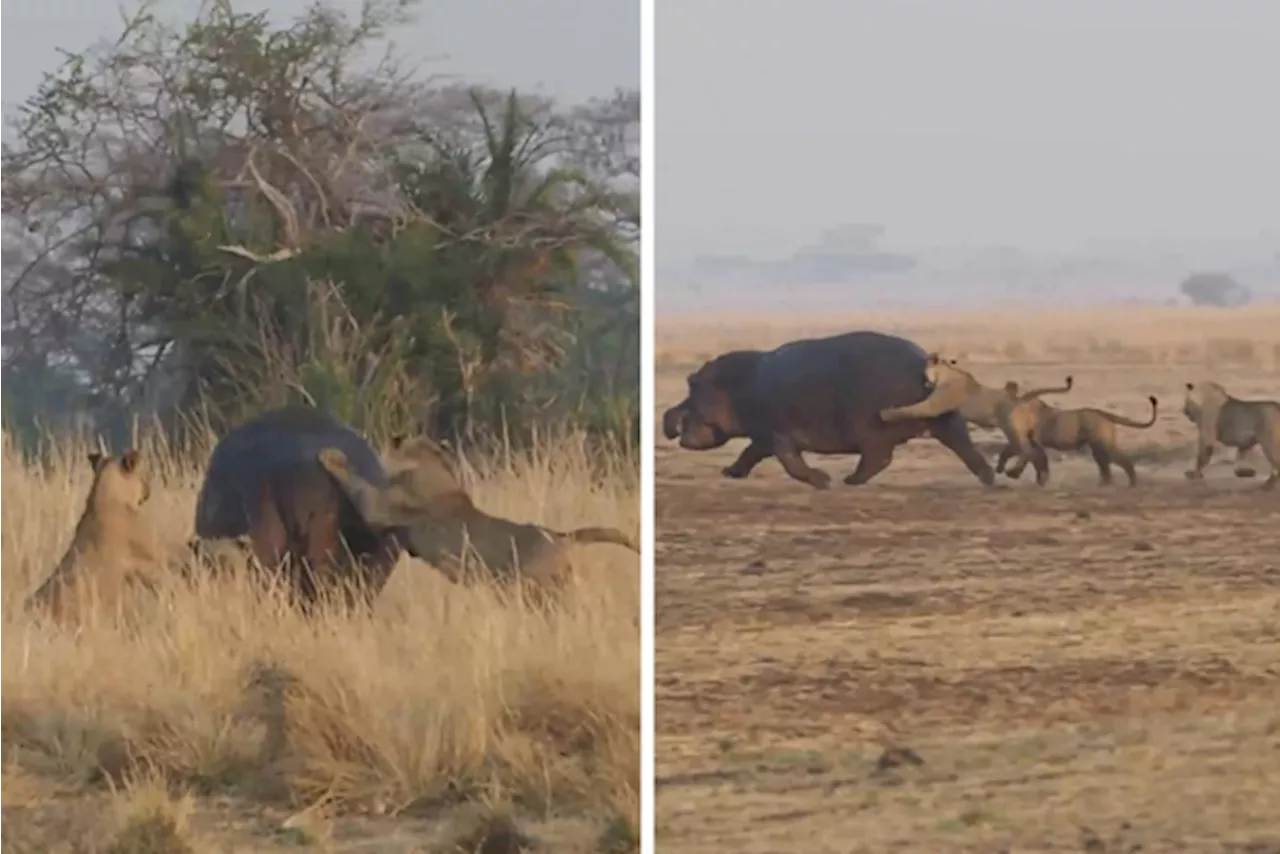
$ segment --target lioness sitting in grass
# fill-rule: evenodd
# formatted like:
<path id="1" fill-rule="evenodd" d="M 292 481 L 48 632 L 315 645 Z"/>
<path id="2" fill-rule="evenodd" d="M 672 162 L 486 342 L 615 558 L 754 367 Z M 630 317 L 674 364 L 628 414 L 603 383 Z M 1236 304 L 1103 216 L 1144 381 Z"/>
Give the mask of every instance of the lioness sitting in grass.
<path id="1" fill-rule="evenodd" d="M 455 582 L 461 580 L 467 556 L 477 559 L 499 582 L 523 578 L 538 587 L 553 588 L 563 583 L 568 566 L 567 546 L 574 543 L 614 543 L 638 552 L 637 546 L 623 533 L 613 528 L 589 527 L 566 532 L 492 516 L 477 508 L 461 484 L 452 463 L 440 445 L 422 436 L 399 443 L 393 458 L 388 460 L 389 482 L 387 488 L 376 487 L 351 470 L 342 451 L 331 447 L 320 451 L 319 461 L 346 493 L 368 525 L 377 530 L 398 530 L 409 553 L 432 564 Z"/>
<path id="2" fill-rule="evenodd" d="M 138 451 L 130 450 L 117 457 L 95 452 L 87 456 L 95 476 L 81 516 L 63 557 L 44 582 L 27 600 L 27 608 L 45 608 L 56 620 L 70 617 L 96 602 L 112 608 L 128 588 L 139 586 L 153 590 L 152 576 L 161 562 L 161 554 L 153 534 L 155 526 L 143 518 L 140 509 L 150 496 L 150 485 L 145 465 Z"/>

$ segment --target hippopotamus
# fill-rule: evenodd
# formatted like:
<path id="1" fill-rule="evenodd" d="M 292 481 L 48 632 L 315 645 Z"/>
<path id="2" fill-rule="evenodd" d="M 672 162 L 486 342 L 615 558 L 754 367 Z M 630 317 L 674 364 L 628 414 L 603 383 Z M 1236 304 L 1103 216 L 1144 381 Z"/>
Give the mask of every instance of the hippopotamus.
<path id="1" fill-rule="evenodd" d="M 322 448 L 340 447 L 354 471 L 370 482 L 385 486 L 388 480 L 380 458 L 364 438 L 329 413 L 311 406 L 291 406 L 263 413 L 228 432 L 214 447 L 198 497 L 195 514 L 196 537 L 203 539 L 248 538 L 255 556 L 264 568 L 276 569 L 287 556 L 284 566 L 292 594 L 306 606 L 314 605 L 323 593 L 338 587 L 350 606 L 360 599 L 367 604 L 384 587 L 403 549 L 403 538 L 395 531 L 370 529 L 343 490 L 318 463 Z"/>
<path id="2" fill-rule="evenodd" d="M 955 410 L 930 418 L 886 422 L 879 417 L 880 409 L 917 403 L 928 396 L 925 373 L 927 351 L 908 339 L 872 331 L 856 331 L 827 337 L 792 341 L 769 351 L 741 350 L 725 353 L 709 361 L 688 377 L 688 396 L 663 414 L 663 434 L 691 451 L 720 448 L 733 438 L 746 437 L 750 443 L 723 474 L 730 478 L 745 478 L 758 463 L 775 455 L 790 477 L 822 490 L 830 485 L 830 475 L 807 465 L 801 453 L 860 454 L 859 464 L 843 481 L 850 485 L 862 485 L 890 466 L 896 446 L 918 436 L 931 435 L 957 455 L 983 484 L 992 485 L 995 473 L 971 442 L 964 418 Z"/>

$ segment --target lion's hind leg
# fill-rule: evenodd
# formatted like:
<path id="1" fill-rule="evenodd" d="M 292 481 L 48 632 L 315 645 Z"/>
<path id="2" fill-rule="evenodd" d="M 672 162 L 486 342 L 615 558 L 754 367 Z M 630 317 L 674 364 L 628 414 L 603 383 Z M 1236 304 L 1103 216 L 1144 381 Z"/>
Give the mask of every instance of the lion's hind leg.
<path id="1" fill-rule="evenodd" d="M 999 453 L 997 459 L 995 469 L 995 473 L 1005 473 L 1008 462 L 1018 455 L 1012 443 L 1006 443 Z"/>
<path id="2" fill-rule="evenodd" d="M 1047 454 L 1045 448 L 1038 442 L 1034 440 L 1030 443 L 1031 462 L 1036 472 L 1036 481 L 1038 485 L 1043 487 L 1048 484 L 1050 477 L 1050 468 Z"/>
<path id="3" fill-rule="evenodd" d="M 1090 446 L 1093 457 L 1099 468 L 1103 485 L 1111 485 L 1113 481 L 1111 476 L 1110 465 L 1113 463 L 1123 470 L 1127 476 L 1130 487 L 1135 487 L 1137 483 L 1136 467 L 1129 457 L 1117 448 L 1109 448 L 1101 441 Z"/>
<path id="4" fill-rule="evenodd" d="M 1111 471 L 1112 455 L 1106 445 L 1100 442 L 1091 442 L 1089 448 L 1093 459 L 1099 471 L 1100 485 L 1109 487 L 1113 482 Z M 1125 469 L 1125 464 L 1116 458 L 1115 462 Z M 1126 468 L 1126 473 L 1130 472 L 1131 467 Z"/>
<path id="5" fill-rule="evenodd" d="M 1238 478 L 1246 479 L 1256 477 L 1258 472 L 1253 466 L 1247 464 L 1253 450 L 1257 444 L 1255 440 L 1238 447 L 1235 462 L 1233 473 Z"/>
<path id="6" fill-rule="evenodd" d="M 1263 436 L 1264 441 L 1260 442 L 1264 455 L 1271 467 L 1270 475 L 1261 488 L 1266 491 L 1273 491 L 1280 480 L 1280 413 L 1274 413 L 1269 423 L 1264 424 L 1264 430 L 1267 431 Z"/>

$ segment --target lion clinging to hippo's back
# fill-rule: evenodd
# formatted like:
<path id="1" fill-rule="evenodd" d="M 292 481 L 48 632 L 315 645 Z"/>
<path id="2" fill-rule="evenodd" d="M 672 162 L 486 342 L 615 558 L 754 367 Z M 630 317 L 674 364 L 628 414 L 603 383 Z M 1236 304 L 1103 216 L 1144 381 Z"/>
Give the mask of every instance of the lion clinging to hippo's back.
<path id="1" fill-rule="evenodd" d="M 490 515 L 476 506 L 462 484 L 452 459 L 439 444 L 424 436 L 396 440 L 388 464 L 388 482 L 384 485 L 372 484 L 357 471 L 341 447 L 327 447 L 316 458 L 352 502 L 366 523 L 375 531 L 397 532 L 412 555 L 433 565 L 454 583 L 462 581 L 468 557 L 477 558 L 494 580 L 505 583 L 520 579 L 531 583 L 530 593 L 552 593 L 568 579 L 568 547 L 574 544 L 613 544 L 639 552 L 633 540 L 614 528 L 587 527 L 569 531 L 559 531 L 531 523 L 522 523 Z"/>

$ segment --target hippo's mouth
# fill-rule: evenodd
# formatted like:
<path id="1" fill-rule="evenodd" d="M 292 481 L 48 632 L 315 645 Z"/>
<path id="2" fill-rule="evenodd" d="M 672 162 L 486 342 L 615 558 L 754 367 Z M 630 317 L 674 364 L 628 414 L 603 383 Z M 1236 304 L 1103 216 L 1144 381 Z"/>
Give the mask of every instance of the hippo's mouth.
<path id="1" fill-rule="evenodd" d="M 726 444 L 730 438 L 728 434 L 715 425 L 704 423 L 691 426 L 686 423 L 679 437 L 680 447 L 689 450 L 709 450 L 718 448 Z"/>
<path id="2" fill-rule="evenodd" d="M 665 413 L 663 419 L 663 432 L 665 437 L 670 440 L 676 439 L 683 433 L 686 419 L 688 415 L 688 405 L 683 403 L 672 408 Z"/>

